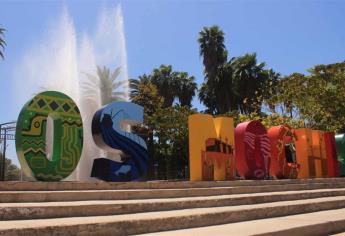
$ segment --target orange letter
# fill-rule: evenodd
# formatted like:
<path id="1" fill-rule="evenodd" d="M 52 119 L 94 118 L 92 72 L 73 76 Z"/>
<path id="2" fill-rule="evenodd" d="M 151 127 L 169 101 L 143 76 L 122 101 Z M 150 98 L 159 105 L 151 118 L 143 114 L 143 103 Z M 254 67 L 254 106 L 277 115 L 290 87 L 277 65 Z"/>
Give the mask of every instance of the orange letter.
<path id="1" fill-rule="evenodd" d="M 302 128 L 294 130 L 296 137 L 296 152 L 297 162 L 302 166 L 299 173 L 298 178 L 313 178 L 318 177 L 318 178 L 327 176 L 327 162 L 325 142 L 324 137 L 324 133 L 323 131 L 307 129 L 308 128 Z"/>
<path id="2" fill-rule="evenodd" d="M 188 121 L 189 129 L 189 150 L 190 154 L 189 158 L 190 162 L 190 180 L 194 181 L 201 180 L 218 180 L 233 179 L 235 174 L 235 167 L 233 155 L 234 136 L 233 123 L 233 118 L 225 117 L 214 118 L 210 115 L 202 114 L 195 114 L 190 116 Z"/>
<path id="3" fill-rule="evenodd" d="M 272 127 L 268 131 L 268 135 L 270 140 L 271 146 L 271 154 L 270 175 L 276 178 L 297 178 L 298 173 L 299 169 L 299 165 L 296 161 L 295 143 L 294 136 L 292 130 L 289 126 L 285 125 L 281 125 Z"/>

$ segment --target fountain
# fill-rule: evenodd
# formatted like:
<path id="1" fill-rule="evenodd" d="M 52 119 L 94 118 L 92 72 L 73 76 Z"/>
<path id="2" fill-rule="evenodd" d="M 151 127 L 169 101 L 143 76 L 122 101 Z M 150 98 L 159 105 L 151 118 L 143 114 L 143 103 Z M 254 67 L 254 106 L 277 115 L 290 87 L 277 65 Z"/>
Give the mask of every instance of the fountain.
<path id="1" fill-rule="evenodd" d="M 22 94 L 31 95 L 42 90 L 56 90 L 64 93 L 73 98 L 79 107 L 83 118 L 84 130 L 84 146 L 82 155 L 79 163 L 76 169 L 66 180 L 90 181 L 95 180 L 90 177 L 93 160 L 98 157 L 103 153 L 95 144 L 92 138 L 91 131 L 91 123 L 93 115 L 101 106 L 99 89 L 95 88 L 94 97 L 86 96 L 80 86 L 87 80 L 86 74 L 96 74 L 96 65 L 105 66 L 110 68 L 121 67 L 120 80 L 128 80 L 126 48 L 122 13 L 121 6 L 118 5 L 114 7 L 102 9 L 98 22 L 97 27 L 94 34 L 83 33 L 79 38 L 76 32 L 72 18 L 68 15 L 67 7 L 63 11 L 60 20 L 56 23 L 50 26 L 46 36 L 38 44 L 33 46 L 25 55 L 19 67 L 15 81 L 15 89 Z M 22 104 L 29 98 L 18 97 Z M 22 86 L 24 75 L 26 80 L 26 86 Z M 126 88 L 127 97 L 128 99 L 128 88 Z"/>

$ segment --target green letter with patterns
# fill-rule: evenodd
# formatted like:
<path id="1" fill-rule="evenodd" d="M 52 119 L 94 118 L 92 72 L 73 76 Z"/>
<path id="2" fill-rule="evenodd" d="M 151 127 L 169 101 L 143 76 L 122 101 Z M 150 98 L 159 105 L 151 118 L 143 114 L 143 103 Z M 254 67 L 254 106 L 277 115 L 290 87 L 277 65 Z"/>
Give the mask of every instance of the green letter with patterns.
<path id="1" fill-rule="evenodd" d="M 81 155 L 83 142 L 83 130 L 82 119 L 78 107 L 72 99 L 63 93 L 52 91 L 47 91 L 39 94 L 25 104 L 20 113 L 18 118 L 16 132 L 16 149 L 19 160 L 25 173 L 41 181 L 58 181 L 69 176 L 76 167 L 79 161 Z M 52 146 L 49 160 L 47 156 L 47 142 L 46 138 L 47 132 L 52 135 Z M 48 126 L 48 116 L 52 123 L 54 129 L 48 130 L 52 127 Z"/>

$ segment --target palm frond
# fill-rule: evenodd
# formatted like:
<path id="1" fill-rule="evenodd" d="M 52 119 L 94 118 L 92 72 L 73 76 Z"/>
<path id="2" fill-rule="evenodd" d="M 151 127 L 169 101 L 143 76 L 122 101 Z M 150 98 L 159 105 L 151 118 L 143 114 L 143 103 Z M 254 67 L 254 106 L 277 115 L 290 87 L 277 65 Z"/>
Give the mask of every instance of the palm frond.
<path id="1" fill-rule="evenodd" d="M 2 50 L 0 50 L 0 58 L 4 59 L 4 56 L 3 51 L 5 47 L 6 43 L 2 37 L 3 35 L 4 37 L 4 31 L 7 31 L 3 28 L 0 28 L 0 48 L 1 46 Z"/>
<path id="2" fill-rule="evenodd" d="M 114 89 L 122 87 L 125 88 L 129 87 L 128 86 L 128 81 L 124 80 L 120 81 L 117 82 L 112 84 L 112 88 Z"/>
<path id="3" fill-rule="evenodd" d="M 117 67 L 113 72 L 112 74 L 111 72 L 110 79 L 113 83 L 114 82 L 118 76 L 119 76 L 121 72 L 121 68 L 119 67 Z"/>

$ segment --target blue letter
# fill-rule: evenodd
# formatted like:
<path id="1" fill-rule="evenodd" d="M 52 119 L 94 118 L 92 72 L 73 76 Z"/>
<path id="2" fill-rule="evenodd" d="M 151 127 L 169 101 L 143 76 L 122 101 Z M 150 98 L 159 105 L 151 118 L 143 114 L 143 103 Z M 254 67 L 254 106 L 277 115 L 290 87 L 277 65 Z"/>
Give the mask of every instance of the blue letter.
<path id="1" fill-rule="evenodd" d="M 143 122 L 143 107 L 129 102 L 112 102 L 95 113 L 92 123 L 92 132 L 93 138 L 97 146 L 107 152 L 114 152 L 114 148 L 120 150 L 125 154 L 121 158 L 121 162 L 112 160 L 105 158 L 99 158 L 94 160 L 91 176 L 107 181 L 129 181 L 138 179 L 143 176 L 144 176 L 147 170 L 148 156 L 146 144 L 144 140 L 137 135 L 124 131 L 126 126 L 129 130 L 129 125 L 139 124 Z"/>

